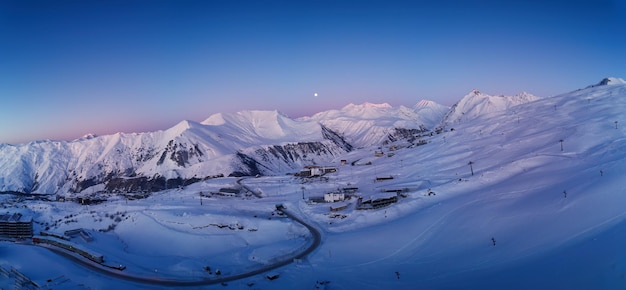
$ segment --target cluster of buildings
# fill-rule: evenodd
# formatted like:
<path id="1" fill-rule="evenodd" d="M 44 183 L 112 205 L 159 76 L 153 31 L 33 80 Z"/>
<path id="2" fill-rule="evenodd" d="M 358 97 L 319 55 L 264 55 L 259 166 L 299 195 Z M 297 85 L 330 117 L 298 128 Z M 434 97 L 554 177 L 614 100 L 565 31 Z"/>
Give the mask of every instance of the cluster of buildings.
<path id="1" fill-rule="evenodd" d="M 379 208 L 384 207 L 397 202 L 399 197 L 399 193 L 395 191 L 385 192 L 375 193 L 368 196 L 358 196 L 356 207 L 357 210 L 375 209 Z M 324 194 L 324 202 L 328 203 L 332 203 L 341 202 L 353 196 L 353 194 L 348 194 L 342 191 L 338 192 L 330 192 Z M 331 206 L 331 211 L 335 211 L 347 208 L 345 205 L 343 206 Z"/>
<path id="2" fill-rule="evenodd" d="M 381 208 L 397 202 L 400 194 L 395 191 L 391 191 L 372 194 L 368 196 L 358 196 L 355 194 L 358 188 L 345 188 L 332 192 L 328 192 L 323 195 L 323 199 L 320 197 L 311 197 L 308 199 L 312 202 L 340 203 L 352 197 L 358 197 L 356 208 L 360 210 Z M 337 167 L 321 166 L 306 166 L 300 171 L 299 176 L 303 178 L 322 176 L 328 173 L 332 173 L 337 171 Z M 334 211 L 345 209 L 348 205 L 339 205 L 335 206 L 331 206 L 329 210 Z M 377 177 L 375 181 L 383 181 L 393 179 L 393 175 L 386 177 Z M 375 156 L 383 156 L 381 151 L 377 151 Z M 342 165 L 347 163 L 345 160 L 341 160 Z M 395 147 L 390 149 L 395 151 Z"/>

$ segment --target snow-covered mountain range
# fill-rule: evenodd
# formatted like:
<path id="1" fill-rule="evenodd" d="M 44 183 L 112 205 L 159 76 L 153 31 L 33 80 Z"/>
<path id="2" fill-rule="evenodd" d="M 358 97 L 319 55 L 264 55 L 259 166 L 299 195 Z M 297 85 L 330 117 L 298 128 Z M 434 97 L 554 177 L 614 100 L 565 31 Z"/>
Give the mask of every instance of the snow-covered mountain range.
<path id="1" fill-rule="evenodd" d="M 386 104 L 348 105 L 342 109 L 319 113 L 311 117 L 293 119 L 277 111 L 243 111 L 231 114 L 214 114 L 202 122 L 183 121 L 167 130 L 146 133 L 130 134 L 119 133 L 105 136 L 88 136 L 72 141 L 41 141 L 18 145 L 0 144 L 0 191 L 7 191 L 47 193 L 80 192 L 88 188 L 92 191 L 152 191 L 186 184 L 214 176 L 272 174 L 297 171 L 304 165 L 322 164 L 332 160 L 336 155 L 351 151 L 357 146 L 369 146 L 399 137 L 395 130 L 413 130 L 417 132 L 426 132 L 441 120 L 448 108 L 432 102 L 422 101 L 413 109 L 405 107 L 393 108 Z"/>
<path id="2" fill-rule="evenodd" d="M 305 165 L 325 164 L 342 154 L 355 150 L 402 140 L 413 142 L 416 137 L 451 128 L 456 124 L 481 117 L 488 118 L 489 114 L 513 108 L 518 105 L 536 101 L 540 98 L 527 93 L 511 96 L 491 96 L 474 90 L 450 108 L 431 101 L 421 101 L 411 108 L 402 106 L 396 108 L 386 104 L 349 104 L 341 109 L 321 112 L 309 117 L 293 119 L 277 111 L 245 111 L 229 114 L 214 114 L 202 122 L 183 121 L 169 129 L 155 132 L 126 134 L 122 133 L 103 136 L 88 136 L 72 141 L 40 141 L 17 145 L 0 144 L 0 191 L 55 193 L 151 191 L 188 184 L 204 179 L 218 176 L 271 175 L 297 171 Z M 623 85 L 623 80 L 609 77 L 597 85 Z"/>

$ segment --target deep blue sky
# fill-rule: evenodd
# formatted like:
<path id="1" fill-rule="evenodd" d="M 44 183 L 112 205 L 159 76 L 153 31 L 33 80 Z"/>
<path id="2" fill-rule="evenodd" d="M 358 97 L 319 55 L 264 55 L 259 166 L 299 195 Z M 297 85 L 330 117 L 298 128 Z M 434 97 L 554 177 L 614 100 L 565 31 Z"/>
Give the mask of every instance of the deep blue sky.
<path id="1" fill-rule="evenodd" d="M 450 106 L 474 88 L 490 94 L 516 94 L 524 90 L 542 97 L 562 93 L 597 82 L 607 76 L 626 77 L 626 6 L 618 1 L 599 0 L 589 1 L 315 1 L 53 1 L 1 0 L 0 8 L 0 143 L 18 143 L 44 139 L 75 139 L 87 133 L 139 132 L 165 129 L 184 119 L 202 121 L 213 113 L 255 109 L 276 109 L 296 118 L 324 110 L 340 108 L 349 103 L 378 102 L 410 106 L 425 98 Z"/>

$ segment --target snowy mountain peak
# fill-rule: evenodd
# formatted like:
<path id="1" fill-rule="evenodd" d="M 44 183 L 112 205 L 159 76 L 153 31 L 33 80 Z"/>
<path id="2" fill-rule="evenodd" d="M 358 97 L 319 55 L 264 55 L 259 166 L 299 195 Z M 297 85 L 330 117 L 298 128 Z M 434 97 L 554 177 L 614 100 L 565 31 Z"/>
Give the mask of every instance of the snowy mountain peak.
<path id="1" fill-rule="evenodd" d="M 234 113 L 223 113 L 215 114 L 204 120 L 201 124 L 207 126 L 218 126 L 223 128 L 219 131 L 228 130 L 234 130 L 237 132 L 245 132 L 246 134 L 237 137 L 252 141 L 252 139 L 264 138 L 273 140 L 298 136 L 302 137 L 307 136 L 315 132 L 310 124 L 301 124 L 293 120 L 285 114 L 276 110 L 247 110 Z M 312 124 L 317 129 L 316 122 Z"/>
<path id="2" fill-rule="evenodd" d="M 609 77 L 602 79 L 599 83 L 587 86 L 586 88 L 591 88 L 603 86 L 612 85 L 620 85 L 626 84 L 626 82 L 625 80 L 621 78 L 612 77 Z"/>
<path id="3" fill-rule="evenodd" d="M 387 103 L 378 104 L 366 102 L 365 103 L 358 105 L 351 103 L 347 105 L 340 110 L 343 113 L 348 116 L 358 116 L 362 118 L 377 118 L 386 112 L 393 108 L 392 106 Z"/>
<path id="4" fill-rule="evenodd" d="M 366 102 L 361 105 L 365 107 L 376 108 L 391 108 L 392 106 L 390 104 L 386 103 L 381 103 L 379 104 Z"/>
<path id="5" fill-rule="evenodd" d="M 86 134 L 76 140 L 88 140 L 93 139 L 99 136 L 95 135 L 97 134 L 91 133 L 87 133 L 89 134 Z"/>
<path id="6" fill-rule="evenodd" d="M 595 86 L 609 85 L 622 84 L 626 84 L 626 82 L 624 79 L 620 78 L 612 77 L 607 77 L 609 78 L 605 78 L 597 84 Z"/>
<path id="7" fill-rule="evenodd" d="M 204 125 L 217 126 L 225 124 L 226 120 L 225 122 L 224 117 L 222 113 L 217 113 L 212 115 L 200 123 Z"/>
<path id="8" fill-rule="evenodd" d="M 247 110 L 243 111 L 237 112 L 237 115 L 247 117 L 245 118 L 254 119 L 274 119 L 286 117 L 288 118 L 285 114 L 277 110 Z"/>
<path id="9" fill-rule="evenodd" d="M 212 115 L 200 123 L 204 125 L 218 126 L 223 125 L 227 123 L 236 121 L 253 120 L 268 120 L 286 118 L 290 118 L 285 114 L 276 110 L 245 110 L 234 113 L 217 113 Z"/>
<path id="10" fill-rule="evenodd" d="M 374 103 L 366 102 L 362 104 L 358 104 L 351 103 L 342 108 L 342 111 L 348 111 L 359 110 L 370 109 L 391 108 L 393 107 L 387 103 L 378 104 Z"/>
<path id="11" fill-rule="evenodd" d="M 170 128 L 165 131 L 169 134 L 167 135 L 174 136 L 180 135 L 184 132 L 192 128 L 192 126 L 191 122 L 187 120 L 184 120 Z"/>
<path id="12" fill-rule="evenodd" d="M 440 105 L 436 103 L 436 102 L 428 100 L 420 100 L 419 102 L 414 105 L 414 109 L 419 109 L 429 107 L 431 107 L 437 106 Z"/>
<path id="13" fill-rule="evenodd" d="M 191 128 L 192 125 L 190 121 L 186 120 L 183 120 L 173 127 L 174 128 L 176 128 L 180 130 L 186 130 L 190 128 Z"/>

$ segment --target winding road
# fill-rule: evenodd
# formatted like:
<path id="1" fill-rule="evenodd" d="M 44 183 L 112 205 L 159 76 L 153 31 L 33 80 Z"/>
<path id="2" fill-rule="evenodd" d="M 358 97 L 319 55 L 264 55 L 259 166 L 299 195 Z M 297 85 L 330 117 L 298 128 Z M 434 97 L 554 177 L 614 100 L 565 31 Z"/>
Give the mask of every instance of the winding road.
<path id="1" fill-rule="evenodd" d="M 151 284 L 165 286 L 197 286 L 217 284 L 243 279 L 276 269 L 291 263 L 296 259 L 302 259 L 314 251 L 321 244 L 321 232 L 315 227 L 307 223 L 303 220 L 283 208 L 277 209 L 296 222 L 301 224 L 309 230 L 314 242 L 300 253 L 296 253 L 281 260 L 248 272 L 211 279 L 203 279 L 190 281 L 182 280 L 169 279 L 157 277 L 151 277 L 130 275 L 118 270 L 112 269 L 87 260 L 59 248 L 46 246 L 45 247 L 60 255 L 91 269 L 114 278 L 123 279 L 129 281 L 147 284 Z"/>

